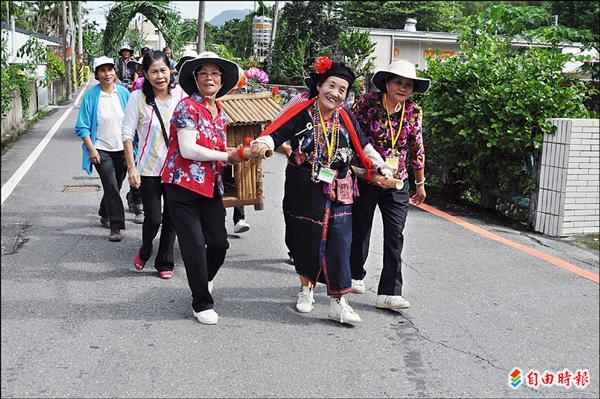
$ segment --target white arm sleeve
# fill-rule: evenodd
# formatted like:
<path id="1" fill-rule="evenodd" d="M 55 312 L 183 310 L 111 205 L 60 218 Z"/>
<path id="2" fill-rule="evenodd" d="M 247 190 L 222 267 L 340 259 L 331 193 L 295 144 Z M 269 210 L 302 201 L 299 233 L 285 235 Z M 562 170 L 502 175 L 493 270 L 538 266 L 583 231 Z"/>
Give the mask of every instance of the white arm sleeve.
<path id="1" fill-rule="evenodd" d="M 183 157 L 190 160 L 199 161 L 221 161 L 228 162 L 228 153 L 207 148 L 197 144 L 196 141 L 196 131 L 189 129 L 179 129 L 177 134 L 180 152 Z"/>
<path id="2" fill-rule="evenodd" d="M 135 134 L 137 128 L 138 130 L 139 109 L 139 105 L 141 90 L 135 90 L 131 95 L 129 99 L 125 109 L 121 132 L 122 136 L 122 141 L 124 142 L 129 140 L 133 141 Z"/>
<path id="3" fill-rule="evenodd" d="M 370 143 L 368 143 L 363 149 L 364 152 L 368 159 L 370 159 L 376 168 L 381 167 L 385 168 L 387 165 L 383 159 Z"/>
<path id="4" fill-rule="evenodd" d="M 267 136 L 263 136 L 259 137 L 253 141 L 252 142 L 251 144 L 256 142 L 259 143 L 263 143 L 267 145 L 270 150 L 274 150 L 274 142 L 273 138 L 269 135 L 265 135 Z"/>

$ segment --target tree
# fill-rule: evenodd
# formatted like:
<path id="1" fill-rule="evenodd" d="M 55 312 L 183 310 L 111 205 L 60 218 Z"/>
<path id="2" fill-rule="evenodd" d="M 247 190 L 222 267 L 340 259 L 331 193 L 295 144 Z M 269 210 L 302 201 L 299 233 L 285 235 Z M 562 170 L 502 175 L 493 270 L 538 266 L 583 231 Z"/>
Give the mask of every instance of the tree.
<path id="1" fill-rule="evenodd" d="M 124 42 L 128 44 L 135 53 L 141 53 L 141 48 L 145 46 L 146 40 L 145 35 L 138 30 L 134 28 L 129 27 L 125 33 L 123 39 Z"/>
<path id="2" fill-rule="evenodd" d="M 112 56 L 116 55 L 122 40 L 128 28 L 130 22 L 136 14 L 140 13 L 147 17 L 150 21 L 162 34 L 168 44 L 176 42 L 175 35 L 177 23 L 179 22 L 179 15 L 168 8 L 169 1 L 162 0 L 148 1 L 140 1 L 127 0 L 117 3 L 111 8 L 107 17 L 107 23 L 103 37 L 103 47 L 105 55 Z"/>
<path id="3" fill-rule="evenodd" d="M 600 34 L 600 4 L 595 1 L 590 2 L 586 1 L 548 1 L 546 6 L 549 12 L 553 15 L 558 15 L 558 22 L 563 25 L 574 28 L 590 30 L 595 36 L 597 42 Z"/>
<path id="4" fill-rule="evenodd" d="M 344 25 L 350 27 L 401 29 L 407 18 L 415 18 L 417 22 L 417 29 L 423 31 L 435 31 L 444 32 L 457 30 L 457 22 L 462 21 L 462 15 L 457 7 L 453 7 L 453 2 L 429 1 L 339 1 L 338 4 L 340 17 Z"/>
<path id="5" fill-rule="evenodd" d="M 338 38 L 341 31 L 339 20 L 336 15 L 336 2 L 328 1 L 297 1 L 286 3 L 282 10 L 279 33 L 276 38 L 273 58 L 274 62 L 273 71 L 269 71 L 270 75 L 275 75 L 277 80 L 298 84 L 302 84 L 302 79 L 297 74 L 302 70 L 308 71 L 316 58 L 321 55 L 332 55 L 338 53 L 335 42 L 332 38 Z M 294 70 L 291 76 L 284 73 L 293 65 L 299 65 L 300 57 L 303 58 L 303 68 Z M 288 65 L 282 68 L 281 65 Z"/>
<path id="6" fill-rule="evenodd" d="M 373 72 L 375 64 L 375 57 L 372 55 L 376 46 L 371 42 L 369 32 L 365 31 L 354 30 L 347 32 L 341 32 L 338 40 L 341 52 L 347 65 L 355 72 L 357 79 L 352 90 L 358 91 L 369 75 Z"/>
<path id="7" fill-rule="evenodd" d="M 92 59 L 98 57 L 103 54 L 102 42 L 103 32 L 100 30 L 98 25 L 95 21 L 89 22 L 86 21 L 84 24 L 83 37 L 83 43 L 84 53 L 87 55 L 88 59 Z"/>

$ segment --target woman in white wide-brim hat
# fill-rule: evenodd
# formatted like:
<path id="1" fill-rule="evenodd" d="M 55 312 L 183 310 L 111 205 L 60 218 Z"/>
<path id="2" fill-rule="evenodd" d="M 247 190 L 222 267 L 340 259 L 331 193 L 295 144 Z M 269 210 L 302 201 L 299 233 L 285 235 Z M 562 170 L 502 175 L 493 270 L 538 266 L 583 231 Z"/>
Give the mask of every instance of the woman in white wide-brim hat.
<path id="1" fill-rule="evenodd" d="M 409 99 L 412 93 L 425 93 L 430 85 L 430 80 L 417 77 L 415 65 L 407 61 L 399 60 L 390 64 L 386 69 L 377 71 L 371 80 L 379 92 L 365 94 L 354 106 L 354 113 L 362 129 L 373 146 L 386 161 L 386 168 L 392 171 L 394 177 L 405 181 L 401 190 L 387 189 L 367 184 L 359 180 L 360 197 L 355 201 L 353 209 L 353 237 L 351 254 L 352 284 L 354 293 L 365 293 L 364 278 L 366 274 L 364 267 L 369 249 L 370 234 L 374 215 L 375 207 L 379 205 L 384 225 L 384 243 L 383 266 L 377 292 L 376 307 L 391 309 L 408 309 L 411 303 L 402 297 L 403 282 L 401 257 L 404 239 L 403 232 L 410 202 L 416 205 L 421 204 L 426 198 L 424 169 L 425 161 L 422 131 L 422 109 Z M 408 167 L 409 163 L 414 173 L 416 194 L 409 199 Z"/>
<path id="2" fill-rule="evenodd" d="M 236 163 L 242 160 L 237 149 L 227 149 L 226 132 L 227 119 L 217 99 L 230 91 L 237 84 L 239 77 L 238 65 L 211 52 L 203 52 L 197 57 L 184 62 L 179 73 L 179 85 L 190 95 L 179 102 L 171 119 L 169 147 L 162 173 L 166 199 L 177 235 L 192 295 L 193 316 L 202 324 L 217 324 L 218 316 L 213 308 L 212 281 L 224 261 L 228 245 L 224 216 L 223 195 L 224 191 L 222 174 L 226 163 Z"/>

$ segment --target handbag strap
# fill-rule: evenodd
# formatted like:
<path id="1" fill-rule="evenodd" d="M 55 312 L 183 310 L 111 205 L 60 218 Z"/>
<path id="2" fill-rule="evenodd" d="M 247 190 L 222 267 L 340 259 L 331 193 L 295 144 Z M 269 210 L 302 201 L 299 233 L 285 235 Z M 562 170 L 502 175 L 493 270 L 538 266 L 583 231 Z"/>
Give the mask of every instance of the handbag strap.
<path id="1" fill-rule="evenodd" d="M 169 146 L 169 141 L 167 133 L 163 122 L 162 117 L 157 106 L 156 101 L 152 101 L 152 105 L 157 116 L 159 120 L 159 121 L 163 135 L 164 141 L 168 148 Z"/>

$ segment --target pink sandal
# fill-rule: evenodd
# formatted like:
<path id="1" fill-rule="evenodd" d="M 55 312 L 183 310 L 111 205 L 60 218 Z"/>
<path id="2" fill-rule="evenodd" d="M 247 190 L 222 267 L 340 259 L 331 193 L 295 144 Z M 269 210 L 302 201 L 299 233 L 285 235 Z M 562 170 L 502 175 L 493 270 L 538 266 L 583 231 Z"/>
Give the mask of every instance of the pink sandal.
<path id="1" fill-rule="evenodd" d="M 166 270 L 164 271 L 160 271 L 159 274 L 162 279 L 172 279 L 174 275 L 173 271 Z"/>
<path id="2" fill-rule="evenodd" d="M 140 270 L 144 269 L 146 261 L 145 263 L 145 261 L 141 259 L 139 251 L 138 252 L 135 256 L 133 262 L 134 267 L 136 270 Z"/>

